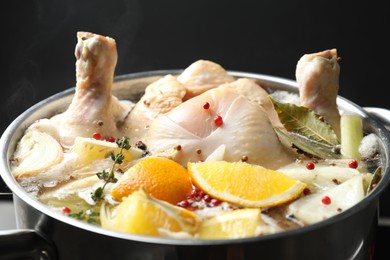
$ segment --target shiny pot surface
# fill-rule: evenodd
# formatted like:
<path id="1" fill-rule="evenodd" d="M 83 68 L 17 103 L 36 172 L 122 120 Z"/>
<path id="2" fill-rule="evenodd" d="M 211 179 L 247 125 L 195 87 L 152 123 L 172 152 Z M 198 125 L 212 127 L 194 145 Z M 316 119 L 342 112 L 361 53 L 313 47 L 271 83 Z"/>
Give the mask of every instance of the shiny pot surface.
<path id="1" fill-rule="evenodd" d="M 355 206 L 325 221 L 305 227 L 266 236 L 242 239 L 208 241 L 149 237 L 118 233 L 85 223 L 53 211 L 35 199 L 21 188 L 11 174 L 9 168 L 9 161 L 15 148 L 25 129 L 37 119 L 50 117 L 65 110 L 71 101 L 75 88 L 71 88 L 48 98 L 35 105 L 14 120 L 1 137 L 0 143 L 1 165 L 0 174 L 13 193 L 18 230 L 0 231 L 0 259 L 19 259 L 26 257 L 37 259 L 192 259 L 333 259 L 369 259 L 372 255 L 378 218 L 378 209 L 379 197 L 388 185 L 390 177 L 389 168 L 390 143 L 389 134 L 384 124 L 390 124 L 385 120 L 378 120 L 377 110 L 369 112 L 342 97 L 337 98 L 340 109 L 358 114 L 364 118 L 364 132 L 377 134 L 381 140 L 380 147 L 382 156 L 383 176 L 379 184 L 366 198 Z M 139 100 L 146 85 L 166 74 L 176 74 L 181 71 L 151 71 L 120 76 L 116 78 L 113 90 L 114 95 L 121 99 Z M 265 88 L 298 92 L 296 81 L 265 75 L 240 72 L 230 72 L 233 76 L 252 78 L 256 80 Z"/>

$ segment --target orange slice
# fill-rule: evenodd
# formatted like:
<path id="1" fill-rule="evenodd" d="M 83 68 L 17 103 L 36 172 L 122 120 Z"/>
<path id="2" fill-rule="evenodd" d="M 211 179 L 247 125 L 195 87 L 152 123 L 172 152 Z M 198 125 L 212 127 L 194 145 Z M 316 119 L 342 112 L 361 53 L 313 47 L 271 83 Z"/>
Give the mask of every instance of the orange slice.
<path id="1" fill-rule="evenodd" d="M 117 200 L 121 200 L 122 198 L 143 187 L 149 193 L 156 198 L 162 200 L 175 204 L 184 199 L 187 194 L 189 194 L 192 189 L 192 183 L 188 171 L 178 163 L 165 157 L 149 157 L 142 159 L 133 166 L 128 169 L 113 188 L 110 194 Z"/>
<path id="2" fill-rule="evenodd" d="M 227 239 L 240 238 L 251 237 L 256 236 L 257 232 L 256 231 L 260 224 L 261 216 L 261 212 L 259 208 L 248 208 L 244 209 L 239 209 L 227 212 L 222 213 L 203 220 L 199 227 L 198 236 L 201 239 Z"/>
<path id="3" fill-rule="evenodd" d="M 208 162 L 188 163 L 188 170 L 194 183 L 206 193 L 221 200 L 236 204 L 245 207 L 256 207 L 265 208 L 279 205 L 297 198 L 302 192 L 307 185 L 299 180 L 296 180 L 280 172 L 264 168 L 264 167 L 243 162 L 210 161 Z"/>

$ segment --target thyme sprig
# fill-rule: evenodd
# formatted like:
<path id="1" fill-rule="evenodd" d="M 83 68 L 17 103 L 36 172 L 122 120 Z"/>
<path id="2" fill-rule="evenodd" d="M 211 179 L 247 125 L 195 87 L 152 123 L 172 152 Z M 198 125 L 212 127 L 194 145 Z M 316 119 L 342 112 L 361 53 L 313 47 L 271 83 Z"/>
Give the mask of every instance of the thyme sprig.
<path id="1" fill-rule="evenodd" d="M 123 149 L 130 150 L 131 146 L 129 142 L 129 137 L 125 136 L 123 138 L 115 140 L 116 144 L 120 147 L 120 151 L 116 154 L 112 153 L 110 155 L 111 158 L 114 162 L 109 172 L 105 170 L 96 173 L 96 175 L 99 179 L 104 181 L 104 185 L 100 187 L 95 190 L 95 191 L 91 193 L 91 198 L 95 201 L 97 201 L 103 198 L 103 192 L 105 188 L 108 183 L 115 183 L 119 180 L 115 177 L 114 169 L 115 170 L 116 165 L 121 164 L 122 164 L 123 161 L 125 157 L 123 153 Z"/>
<path id="2" fill-rule="evenodd" d="M 70 213 L 69 216 L 86 222 L 92 224 L 98 224 L 99 222 L 99 218 L 100 214 L 91 209 L 89 209 L 85 211 L 83 210 L 78 211 L 80 212 L 74 213 Z"/>

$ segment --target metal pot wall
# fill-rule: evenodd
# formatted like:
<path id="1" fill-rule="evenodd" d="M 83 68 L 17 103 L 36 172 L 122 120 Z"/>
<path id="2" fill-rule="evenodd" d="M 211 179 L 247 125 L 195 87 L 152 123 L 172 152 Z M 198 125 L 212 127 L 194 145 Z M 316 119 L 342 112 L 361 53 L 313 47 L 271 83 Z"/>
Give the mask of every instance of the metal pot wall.
<path id="1" fill-rule="evenodd" d="M 364 109 L 341 97 L 338 98 L 338 104 L 341 109 L 356 113 L 364 117 L 364 128 L 366 132 L 377 134 L 381 141 L 380 146 L 384 171 L 383 178 L 374 190 L 362 201 L 353 207 L 325 221 L 302 228 L 266 236 L 242 239 L 208 241 L 149 237 L 124 234 L 100 228 L 54 212 L 36 200 L 20 187 L 9 171 L 9 161 L 18 141 L 27 127 L 37 119 L 50 117 L 65 110 L 70 102 L 75 89 L 71 88 L 42 101 L 21 114 L 6 130 L 0 140 L 0 173 L 8 187 L 12 190 L 16 214 L 17 230 L 0 231 L 0 259 L 73 259 L 205 259 L 340 259 L 370 259 L 372 255 L 378 218 L 378 209 L 379 197 L 387 187 L 390 179 L 389 165 L 390 149 L 389 132 L 385 129 L 390 123 L 383 114 L 390 111 L 374 108 Z M 126 98 L 135 101 L 141 96 L 147 84 L 166 74 L 176 74 L 181 71 L 153 71 L 120 76 L 116 78 L 113 92 L 119 98 Z M 231 71 L 231 75 L 256 79 L 261 85 L 271 89 L 298 91 L 295 81 L 266 75 Z"/>

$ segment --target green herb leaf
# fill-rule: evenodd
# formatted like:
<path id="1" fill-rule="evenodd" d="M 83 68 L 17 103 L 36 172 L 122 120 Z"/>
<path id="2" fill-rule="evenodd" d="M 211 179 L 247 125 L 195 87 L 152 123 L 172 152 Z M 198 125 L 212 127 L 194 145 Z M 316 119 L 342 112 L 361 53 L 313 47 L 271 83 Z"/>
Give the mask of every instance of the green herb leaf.
<path id="1" fill-rule="evenodd" d="M 97 177 L 101 180 L 106 180 L 109 175 L 109 173 L 105 170 L 102 171 L 97 173 L 96 172 Z"/>
<path id="2" fill-rule="evenodd" d="M 95 191 L 90 194 L 93 196 L 91 196 L 94 201 L 97 201 L 101 199 L 103 195 L 103 189 L 102 187 L 98 187 Z"/>
<path id="3" fill-rule="evenodd" d="M 124 149 L 128 150 L 132 147 L 131 146 L 129 142 L 129 137 L 126 136 L 120 139 L 117 139 L 116 142 L 119 148 L 120 147 Z"/>
<path id="4" fill-rule="evenodd" d="M 342 157 L 339 151 L 339 146 L 332 146 L 322 143 L 316 142 L 312 140 L 309 140 L 304 136 L 294 133 L 288 133 L 288 134 L 284 132 L 279 129 L 275 128 L 277 134 L 280 139 L 293 144 L 297 148 L 306 153 L 314 156 L 319 158 L 330 159 L 341 159 Z"/>
<path id="5" fill-rule="evenodd" d="M 120 152 L 117 154 L 111 153 L 110 156 L 114 163 L 109 173 L 105 170 L 102 171 L 97 173 L 96 174 L 98 178 L 105 181 L 104 185 L 103 186 L 98 188 L 93 192 L 91 194 L 91 198 L 95 201 L 97 201 L 103 198 L 103 191 L 107 184 L 110 183 L 115 183 L 119 180 L 115 177 L 114 171 L 117 164 L 122 164 L 125 157 L 122 153 L 123 149 L 130 150 L 131 146 L 129 142 L 129 137 L 126 136 L 120 139 L 116 139 L 116 143 L 120 148 Z"/>
<path id="6" fill-rule="evenodd" d="M 99 224 L 100 220 L 99 218 L 100 214 L 99 213 L 94 211 L 90 209 L 85 211 L 82 210 L 76 213 L 70 213 L 69 216 L 86 222 L 92 224 Z"/>
<path id="7" fill-rule="evenodd" d="M 125 157 L 124 157 L 123 153 L 119 153 L 117 154 L 112 157 L 115 163 L 116 162 L 117 164 L 121 164 L 123 161 Z"/>
<path id="8" fill-rule="evenodd" d="M 287 134 L 277 129 L 277 133 L 279 137 L 290 142 L 303 151 L 321 158 L 340 158 L 339 151 L 340 142 L 331 126 L 313 111 L 305 107 L 296 105 L 291 103 L 284 103 L 276 101 L 270 95 L 269 98 L 272 101 L 274 108 L 278 115 L 281 122 L 289 133 Z"/>

